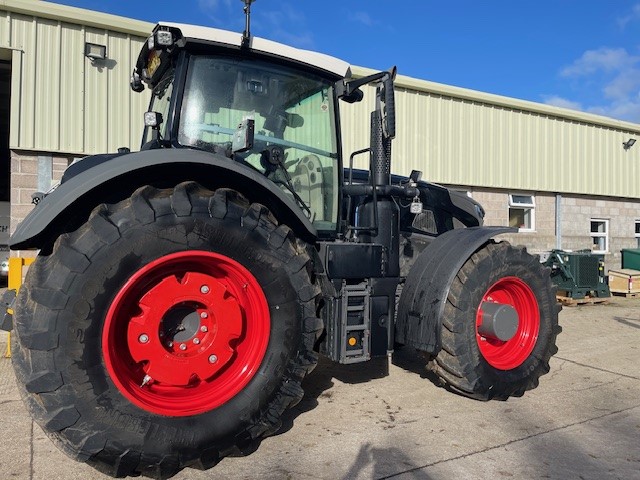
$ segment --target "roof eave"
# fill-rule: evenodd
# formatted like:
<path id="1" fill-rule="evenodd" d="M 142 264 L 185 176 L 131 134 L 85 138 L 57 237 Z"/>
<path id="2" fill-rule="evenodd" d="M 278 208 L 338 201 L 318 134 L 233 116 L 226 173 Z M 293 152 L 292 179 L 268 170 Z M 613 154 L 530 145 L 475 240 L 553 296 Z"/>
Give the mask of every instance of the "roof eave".
<path id="1" fill-rule="evenodd" d="M 297 48 L 259 37 L 251 37 L 249 48 L 256 52 L 268 54 L 287 59 L 329 72 L 340 77 L 346 77 L 350 71 L 350 65 L 342 60 L 317 52 Z M 176 28 L 180 29 L 187 41 L 208 41 L 233 47 L 240 48 L 243 34 L 214 28 L 169 22 L 159 22 L 158 25 Z"/>

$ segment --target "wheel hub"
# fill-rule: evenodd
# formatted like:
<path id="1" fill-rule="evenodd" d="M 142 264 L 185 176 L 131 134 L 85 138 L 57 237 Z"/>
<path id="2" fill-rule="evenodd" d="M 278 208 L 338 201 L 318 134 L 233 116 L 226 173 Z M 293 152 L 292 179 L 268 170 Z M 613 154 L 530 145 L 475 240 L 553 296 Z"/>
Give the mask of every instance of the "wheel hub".
<path id="1" fill-rule="evenodd" d="M 519 367 L 529 356 L 533 350 L 538 339 L 540 324 L 538 303 L 535 295 L 531 288 L 519 277 L 510 276 L 502 278 L 489 287 L 482 298 L 476 314 L 476 339 L 480 352 L 486 361 L 495 368 L 502 370 L 509 370 Z"/>
<path id="2" fill-rule="evenodd" d="M 200 316 L 199 311 L 207 311 L 200 305 L 191 306 L 187 305 L 179 305 L 170 309 L 161 320 L 159 336 L 166 342 L 164 344 L 189 341 L 195 337 L 198 333 L 200 326 Z"/>
<path id="3" fill-rule="evenodd" d="M 136 362 L 144 364 L 144 372 L 154 381 L 173 386 L 184 386 L 209 379 L 229 362 L 234 352 L 230 342 L 240 337 L 242 330 L 242 315 L 237 300 L 227 295 L 225 286 L 209 275 L 189 271 L 181 280 L 174 276 L 166 278 L 146 293 L 140 300 L 138 305 L 142 313 L 132 319 L 128 326 L 128 341 L 130 354 Z M 148 342 L 140 342 L 140 336 L 149 336 Z M 209 361 L 211 354 L 218 358 L 214 363 Z"/>
<path id="4" fill-rule="evenodd" d="M 270 325 L 268 304 L 259 284 L 249 271 L 231 258 L 210 252 L 188 251 L 165 256 L 148 264 L 131 277 L 116 296 L 106 316 L 103 337 L 105 364 L 114 382 L 122 393 L 139 406 L 152 412 L 168 415 L 188 415 L 215 408 L 241 391 L 257 371 L 268 345 Z"/>
<path id="5" fill-rule="evenodd" d="M 518 314 L 515 308 L 511 305 L 484 301 L 481 306 L 481 314 L 482 322 L 478 327 L 478 332 L 483 336 L 507 342 L 516 334 L 518 327 Z"/>

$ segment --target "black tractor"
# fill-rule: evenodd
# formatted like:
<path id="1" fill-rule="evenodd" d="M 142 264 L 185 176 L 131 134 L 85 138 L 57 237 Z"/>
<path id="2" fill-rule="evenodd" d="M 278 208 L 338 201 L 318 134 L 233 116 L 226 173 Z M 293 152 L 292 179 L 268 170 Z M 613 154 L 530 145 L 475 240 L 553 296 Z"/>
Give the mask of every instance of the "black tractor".
<path id="1" fill-rule="evenodd" d="M 533 256 L 493 237 L 514 229 L 483 226 L 482 206 L 464 195 L 421 180 L 418 170 L 405 177 L 391 175 L 391 143 L 395 134 L 394 69 L 353 79 L 348 63 L 250 36 L 248 16 L 251 0 L 246 0 L 247 26 L 243 34 L 186 25 L 158 24 L 139 55 L 130 84 L 135 91 L 151 88 L 152 96 L 140 151 L 89 156 L 69 166 L 56 190 L 37 196 L 38 204 L 12 235 L 11 249 L 40 249 L 14 302 L 7 293 L 13 325 L 13 364 L 29 412 L 63 451 L 111 475 L 170 476 L 186 466 L 210 468 L 228 454 L 253 450 L 262 438 L 278 431 L 283 412 L 303 398 L 302 380 L 317 364 L 319 353 L 340 364 L 351 364 L 389 355 L 398 344 L 425 352 L 431 368 L 448 389 L 479 400 L 506 399 L 536 387 L 556 350 L 558 309 L 548 270 Z M 339 103 L 361 101 L 365 85 L 375 86 L 376 106 L 371 115 L 371 145 L 344 160 L 341 151 Z M 353 169 L 354 155 L 369 155 L 369 171 Z"/>

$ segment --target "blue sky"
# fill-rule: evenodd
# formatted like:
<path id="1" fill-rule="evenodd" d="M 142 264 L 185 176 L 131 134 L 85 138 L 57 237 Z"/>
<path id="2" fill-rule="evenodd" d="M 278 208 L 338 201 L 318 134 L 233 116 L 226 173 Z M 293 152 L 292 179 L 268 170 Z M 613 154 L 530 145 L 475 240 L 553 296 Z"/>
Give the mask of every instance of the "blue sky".
<path id="1" fill-rule="evenodd" d="M 386 1 L 382 0 L 256 0 L 252 7 L 252 34 L 335 56 L 356 65 L 385 70 L 395 63 L 400 74 L 460 87 L 586 111 L 640 124 L 640 0 L 447 0 Z M 244 25 L 241 0 L 183 0 L 174 2 L 139 0 L 117 1 L 95 0 L 59 0 L 55 2 L 153 22 L 163 20 L 212 26 L 241 32 Z"/>

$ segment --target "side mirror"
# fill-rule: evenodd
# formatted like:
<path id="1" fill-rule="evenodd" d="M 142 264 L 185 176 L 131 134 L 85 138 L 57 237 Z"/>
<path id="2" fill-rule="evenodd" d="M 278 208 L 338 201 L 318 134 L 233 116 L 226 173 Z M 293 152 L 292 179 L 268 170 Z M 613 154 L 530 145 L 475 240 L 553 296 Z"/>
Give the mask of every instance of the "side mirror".
<path id="1" fill-rule="evenodd" d="M 335 86 L 338 98 L 349 103 L 353 103 L 361 101 L 363 97 L 363 93 L 360 87 L 370 83 L 378 82 L 377 90 L 376 109 L 380 111 L 382 122 L 383 133 L 387 138 L 391 139 L 395 137 L 395 105 L 394 82 L 398 68 L 394 66 L 387 71 L 377 73 L 364 77 L 356 79 L 345 79 L 337 82 Z"/>
<path id="2" fill-rule="evenodd" d="M 131 88 L 133 91 L 138 93 L 143 91 L 145 87 L 141 80 L 140 76 L 134 68 L 134 70 L 131 75 L 130 84 Z"/>
<path id="3" fill-rule="evenodd" d="M 364 95 L 364 94 L 360 88 L 357 88 L 352 91 L 341 96 L 340 98 L 344 101 L 351 104 L 359 102 L 363 99 Z"/>

